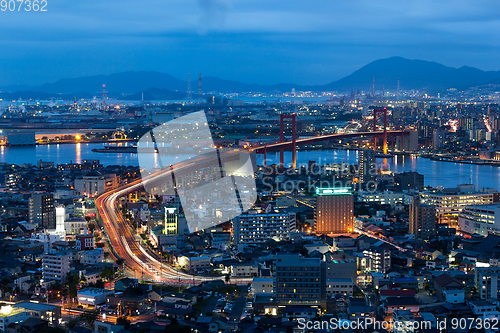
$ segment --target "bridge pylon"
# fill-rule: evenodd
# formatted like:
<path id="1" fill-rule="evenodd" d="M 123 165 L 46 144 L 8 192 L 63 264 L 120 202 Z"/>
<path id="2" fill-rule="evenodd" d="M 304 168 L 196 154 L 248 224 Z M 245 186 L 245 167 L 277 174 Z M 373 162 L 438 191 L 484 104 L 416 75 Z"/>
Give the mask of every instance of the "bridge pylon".
<path id="1" fill-rule="evenodd" d="M 292 119 L 292 165 L 293 169 L 296 169 L 297 165 L 296 160 L 296 114 L 294 113 L 290 115 L 285 115 L 281 114 L 280 117 L 280 143 L 281 143 L 285 142 L 284 137 L 284 120 L 287 119 Z M 280 168 L 284 168 L 284 147 L 280 149 Z"/>

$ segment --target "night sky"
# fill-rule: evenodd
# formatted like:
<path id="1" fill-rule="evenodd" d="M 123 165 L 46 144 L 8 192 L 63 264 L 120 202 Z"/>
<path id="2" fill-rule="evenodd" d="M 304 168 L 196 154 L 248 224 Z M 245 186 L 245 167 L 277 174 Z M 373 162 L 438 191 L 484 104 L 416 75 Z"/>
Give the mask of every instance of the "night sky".
<path id="1" fill-rule="evenodd" d="M 372 61 L 393 56 L 434 61 L 455 67 L 466 65 L 485 70 L 500 70 L 499 56 L 500 52 L 500 2 L 496 0 L 486 1 L 444 1 L 436 0 L 400 1 L 261 0 L 47 0 L 47 12 L 0 12 L 0 86 L 15 84 L 33 85 L 55 81 L 61 78 L 113 73 L 131 70 L 154 70 L 171 74 L 185 80 L 188 72 L 251 83 L 267 83 L 324 84 L 340 78 Z"/>

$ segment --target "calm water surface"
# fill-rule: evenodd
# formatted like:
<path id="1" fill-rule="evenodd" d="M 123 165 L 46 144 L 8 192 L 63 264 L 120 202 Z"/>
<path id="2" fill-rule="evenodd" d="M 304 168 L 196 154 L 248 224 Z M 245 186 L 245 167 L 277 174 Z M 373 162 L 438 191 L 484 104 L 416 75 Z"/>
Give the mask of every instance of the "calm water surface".
<path id="1" fill-rule="evenodd" d="M 396 156 L 395 158 L 386 160 L 377 158 L 377 166 L 396 172 L 415 171 L 425 175 L 425 185 L 453 187 L 459 184 L 473 182 L 478 188 L 487 187 L 500 188 L 500 167 L 434 161 L 418 157 L 404 156 Z M 60 144 L 19 147 L 0 147 L 0 161 L 15 164 L 29 163 L 37 165 L 37 160 L 52 161 L 58 164 L 73 162 L 78 164 L 87 159 L 99 159 L 103 165 L 125 165 L 138 166 L 138 155 L 131 153 L 102 153 L 92 152 L 92 149 L 103 147 L 103 143 Z M 356 164 L 358 160 L 358 151 L 352 150 L 335 150 L 298 150 L 297 155 L 298 163 L 306 165 L 310 159 L 320 164 L 329 163 L 341 163 Z M 279 163 L 279 152 L 274 152 L 267 152 L 268 164 Z M 291 165 L 291 152 L 285 152 L 285 165 Z M 258 164 L 263 164 L 263 156 L 258 156 Z"/>

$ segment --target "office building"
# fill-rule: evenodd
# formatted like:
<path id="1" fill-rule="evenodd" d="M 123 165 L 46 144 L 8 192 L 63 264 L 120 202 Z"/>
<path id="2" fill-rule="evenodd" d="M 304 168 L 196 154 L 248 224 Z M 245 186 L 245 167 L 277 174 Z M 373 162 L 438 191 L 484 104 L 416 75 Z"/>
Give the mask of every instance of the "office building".
<path id="1" fill-rule="evenodd" d="M 76 240 L 76 248 L 83 251 L 88 250 L 93 250 L 95 246 L 94 241 L 94 237 L 91 233 L 87 233 L 87 229 L 85 226 L 84 230 L 84 234 L 78 235 L 77 234 L 75 238 Z"/>
<path id="2" fill-rule="evenodd" d="M 78 217 L 74 217 L 64 221 L 64 226 L 66 235 L 78 235 L 83 233 L 88 224 L 88 223 L 85 219 Z"/>
<path id="3" fill-rule="evenodd" d="M 30 198 L 29 203 L 29 215 L 30 223 L 34 224 L 37 227 L 41 227 L 47 229 L 56 229 L 56 214 L 53 195 L 52 193 L 33 193 Z"/>
<path id="4" fill-rule="evenodd" d="M 415 239 L 422 240 L 428 240 L 435 236 L 436 230 L 436 211 L 435 207 L 428 205 L 420 203 L 420 199 L 419 196 L 415 196 L 409 208 L 409 233 L 415 235 Z"/>
<path id="5" fill-rule="evenodd" d="M 369 149 L 361 150 L 360 149 L 359 156 L 358 166 L 359 170 L 359 179 L 360 183 L 365 184 L 373 180 L 376 173 L 375 160 L 375 154 L 373 150 Z"/>
<path id="6" fill-rule="evenodd" d="M 385 190 L 384 192 L 359 191 L 357 198 L 358 202 L 373 203 L 377 203 L 383 205 L 389 205 L 394 206 L 406 203 L 408 195 L 404 193 L 400 192 L 394 192 L 389 190 Z"/>
<path id="7" fill-rule="evenodd" d="M 490 233 L 500 235 L 500 205 L 498 204 L 489 205 L 467 206 L 458 214 L 458 226 L 459 230 L 470 235 L 475 234 L 486 236 Z"/>
<path id="8" fill-rule="evenodd" d="M 67 253 L 45 253 L 42 258 L 42 273 L 44 281 L 55 280 L 64 283 L 68 273 L 70 269 L 70 255 Z"/>
<path id="9" fill-rule="evenodd" d="M 342 188 L 316 188 L 315 224 L 315 232 L 318 234 L 336 234 L 351 233 L 353 230 L 353 222 L 354 218 L 353 211 L 353 196 L 350 188 Z"/>
<path id="10" fill-rule="evenodd" d="M 374 271 L 378 272 L 385 273 L 389 271 L 391 267 L 391 252 L 390 245 L 381 242 L 379 242 L 383 244 L 373 246 L 369 249 L 362 251 L 366 259 L 365 264 L 365 270 L 370 271 Z"/>
<path id="11" fill-rule="evenodd" d="M 12 305 L 16 309 L 22 309 L 28 313 L 29 313 L 31 317 L 38 318 L 49 322 L 49 325 L 55 326 L 61 324 L 61 307 L 56 305 L 39 303 L 29 302 L 22 302 Z"/>
<path id="12" fill-rule="evenodd" d="M 97 305 L 102 305 L 106 303 L 106 299 L 108 295 L 114 294 L 114 290 L 110 290 L 90 287 L 88 288 L 79 289 L 77 293 L 78 301 L 79 304 L 89 307 L 94 307 Z"/>
<path id="13" fill-rule="evenodd" d="M 278 254 L 276 258 L 274 284 L 274 289 L 278 306 L 316 306 L 320 307 L 325 299 L 323 290 L 324 286 L 322 278 L 321 259 L 317 258 L 304 258 L 297 254 Z"/>
<path id="14" fill-rule="evenodd" d="M 354 288 L 354 284 L 352 279 L 350 278 L 340 278 L 336 279 L 327 279 L 326 282 L 326 296 L 330 296 L 330 297 L 335 295 L 348 296 L 352 296 L 353 294 Z"/>
<path id="15" fill-rule="evenodd" d="M 499 299 L 500 291 L 500 267 L 476 267 L 475 272 L 475 284 L 479 294 L 480 299 Z"/>
<path id="16" fill-rule="evenodd" d="M 105 192 L 109 191 L 118 186 L 118 180 L 115 174 L 102 174 L 98 171 L 92 171 L 81 178 L 75 180 L 75 188 L 78 193 L 85 196 L 90 197 L 96 197 Z"/>
<path id="17" fill-rule="evenodd" d="M 433 144 L 433 148 L 437 150 L 443 148 L 445 143 L 445 131 L 439 128 L 434 130 L 432 138 Z"/>
<path id="18" fill-rule="evenodd" d="M 424 186 L 424 175 L 420 174 L 416 172 L 405 172 L 401 173 L 395 174 L 394 179 L 396 185 L 399 185 L 400 189 L 405 191 L 414 189 L 419 190 L 423 188 Z"/>
<path id="19" fill-rule="evenodd" d="M 30 318 L 30 314 L 21 308 L 15 308 L 10 305 L 4 305 L 6 306 L 1 306 L 0 311 L 0 332 L 9 332 L 8 326 L 14 323 L 23 323 L 26 319 Z"/>
<path id="20" fill-rule="evenodd" d="M 79 255 L 80 263 L 84 264 L 93 265 L 100 263 L 102 263 L 104 259 L 104 250 L 101 248 L 85 251 L 80 252 Z"/>
<path id="21" fill-rule="evenodd" d="M 178 208 L 172 207 L 165 207 L 165 216 L 164 214 L 165 224 L 164 233 L 167 235 L 177 235 L 178 233 L 178 220 L 179 216 L 178 212 Z"/>
<path id="22" fill-rule="evenodd" d="M 493 189 L 483 189 L 480 191 L 476 191 L 475 186 L 476 185 L 466 184 L 464 185 L 460 185 L 456 188 L 452 188 L 436 189 L 423 192 L 420 193 L 421 203 L 430 205 L 436 208 L 436 214 L 438 219 L 438 223 L 447 223 L 450 227 L 458 228 L 458 214 L 467 206 L 491 204 L 498 201 L 498 191 Z"/>
<path id="23" fill-rule="evenodd" d="M 418 151 L 419 147 L 418 142 L 418 131 L 416 130 L 411 130 L 406 132 L 408 133 L 402 136 L 403 137 L 397 136 L 395 140 L 396 142 L 396 148 L 401 151 L 408 151 L 406 152 Z"/>
<path id="24" fill-rule="evenodd" d="M 266 242 L 268 240 L 273 239 L 279 241 L 289 239 L 290 233 L 294 231 L 296 218 L 295 213 L 291 213 L 275 211 L 271 211 L 267 213 L 252 210 L 233 219 L 233 224 L 234 242 L 237 244 L 257 244 Z"/>

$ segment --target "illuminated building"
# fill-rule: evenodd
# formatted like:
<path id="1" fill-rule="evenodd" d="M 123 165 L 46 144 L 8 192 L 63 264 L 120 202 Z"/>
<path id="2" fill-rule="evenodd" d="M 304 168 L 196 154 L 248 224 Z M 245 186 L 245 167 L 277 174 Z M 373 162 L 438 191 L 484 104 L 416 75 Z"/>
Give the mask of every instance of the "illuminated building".
<path id="1" fill-rule="evenodd" d="M 13 323 L 19 323 L 23 322 L 27 319 L 30 318 L 30 314 L 21 308 L 14 308 L 10 305 L 0 307 L 0 330 L 3 332 L 8 332 L 8 326 Z"/>
<path id="2" fill-rule="evenodd" d="M 476 267 L 475 272 L 475 283 L 481 300 L 482 299 L 492 299 L 496 300 L 499 298 L 500 290 L 500 267 Z"/>
<path id="3" fill-rule="evenodd" d="M 64 283 L 68 273 L 70 269 L 70 255 L 67 253 L 45 253 L 42 258 L 42 273 L 44 281 L 55 280 Z"/>
<path id="4" fill-rule="evenodd" d="M 459 230 L 471 235 L 474 234 L 478 234 L 486 237 L 489 233 L 498 234 L 500 235 L 500 204 L 494 204 L 492 205 L 467 206 L 458 214 L 458 224 Z"/>
<path id="5" fill-rule="evenodd" d="M 415 239 L 422 240 L 427 240 L 435 236 L 436 226 L 436 211 L 435 207 L 429 205 L 421 204 L 418 196 L 413 198 L 413 200 L 409 208 L 409 233 L 415 235 Z"/>
<path id="6" fill-rule="evenodd" d="M 351 233 L 353 229 L 353 222 L 354 218 L 353 213 L 353 196 L 350 188 L 344 187 L 337 188 L 316 188 L 315 222 L 315 232 L 318 234 L 336 234 Z"/>
<path id="7" fill-rule="evenodd" d="M 165 207 L 165 226 L 164 233 L 167 235 L 177 235 L 178 233 L 178 213 L 177 208 L 167 207 Z"/>
<path id="8" fill-rule="evenodd" d="M 278 254 L 276 260 L 274 282 L 274 289 L 278 306 L 321 306 L 324 293 L 322 290 L 324 284 L 322 280 L 322 263 L 320 258 L 304 258 L 297 254 Z"/>
<path id="9" fill-rule="evenodd" d="M 359 177 L 360 183 L 367 183 L 373 180 L 376 171 L 375 168 L 375 155 L 374 151 L 370 149 L 361 150 L 359 156 L 359 160 L 358 164 L 359 168 Z"/>
<path id="10" fill-rule="evenodd" d="M 29 203 L 29 215 L 30 223 L 34 224 L 37 227 L 42 227 L 46 229 L 56 229 L 56 210 L 55 212 L 53 193 L 33 193 L 30 198 Z"/>
<path id="11" fill-rule="evenodd" d="M 492 204 L 493 202 L 498 201 L 498 191 L 493 189 L 484 189 L 480 191 L 476 191 L 474 185 L 468 184 L 460 185 L 456 188 L 447 188 L 439 190 L 425 191 L 420 194 L 421 199 L 421 203 L 436 207 L 436 213 L 439 223 L 447 223 L 452 227 L 458 228 L 458 214 L 467 206 Z"/>
<path id="12" fill-rule="evenodd" d="M 289 239 L 290 233 L 295 231 L 295 227 L 296 215 L 293 213 L 270 211 L 266 213 L 258 213 L 255 211 L 250 211 L 233 219 L 233 224 L 234 240 L 235 244 L 256 244 L 263 243 L 270 239 L 281 240 Z"/>
<path id="13" fill-rule="evenodd" d="M 85 196 L 90 197 L 96 197 L 105 192 L 109 191 L 118 186 L 119 182 L 115 174 L 109 174 L 105 175 L 96 170 L 90 172 L 81 178 L 75 180 L 75 190 L 79 193 Z"/>
<path id="14" fill-rule="evenodd" d="M 378 203 L 382 205 L 388 204 L 389 205 L 394 206 L 406 203 L 406 197 L 409 197 L 409 195 L 399 192 L 395 192 L 387 190 L 383 192 L 367 192 L 369 191 L 358 192 L 357 200 L 360 202 L 373 203 Z"/>

